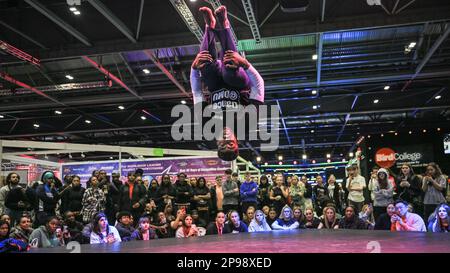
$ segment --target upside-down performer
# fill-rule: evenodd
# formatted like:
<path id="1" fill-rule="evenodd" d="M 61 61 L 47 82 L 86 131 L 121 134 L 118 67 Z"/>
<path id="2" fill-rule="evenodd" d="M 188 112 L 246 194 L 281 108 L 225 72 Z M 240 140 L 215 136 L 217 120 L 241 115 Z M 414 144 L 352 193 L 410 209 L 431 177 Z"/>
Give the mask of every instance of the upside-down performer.
<path id="1" fill-rule="evenodd" d="M 240 106 L 254 105 L 257 106 L 264 103 L 264 81 L 257 71 L 246 59 L 239 55 L 231 34 L 230 23 L 227 17 L 227 11 L 225 6 L 220 6 L 215 12 L 216 15 L 223 28 L 217 28 L 217 21 L 211 9 L 202 6 L 199 10 L 203 15 L 206 25 L 202 43 L 201 42 L 200 50 L 192 64 L 190 78 L 194 104 L 202 104 L 202 110 L 206 105 L 210 105 L 214 109 L 220 109 L 224 113 L 228 111 L 238 110 Z M 217 141 L 218 149 L 218 157 L 226 161 L 231 161 L 237 158 L 238 154 L 238 144 L 233 129 L 224 125 L 223 132 L 219 135 L 223 136 Z M 206 86 L 209 92 L 209 99 L 208 101 L 203 97 L 202 88 L 202 83 Z M 222 50 L 217 54 L 215 45 L 216 39 L 219 40 Z"/>

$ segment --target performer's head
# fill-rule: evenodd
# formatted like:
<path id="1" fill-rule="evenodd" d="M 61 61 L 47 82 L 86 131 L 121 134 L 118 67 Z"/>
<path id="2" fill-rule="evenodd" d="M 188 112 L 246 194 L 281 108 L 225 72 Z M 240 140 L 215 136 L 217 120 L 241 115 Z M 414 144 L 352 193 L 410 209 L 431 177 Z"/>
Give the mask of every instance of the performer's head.
<path id="1" fill-rule="evenodd" d="M 237 139 L 231 129 L 227 127 L 225 127 L 223 133 L 223 139 L 219 139 L 217 142 L 218 148 L 218 157 L 223 160 L 226 161 L 232 161 L 236 159 L 239 154 L 238 145 Z"/>

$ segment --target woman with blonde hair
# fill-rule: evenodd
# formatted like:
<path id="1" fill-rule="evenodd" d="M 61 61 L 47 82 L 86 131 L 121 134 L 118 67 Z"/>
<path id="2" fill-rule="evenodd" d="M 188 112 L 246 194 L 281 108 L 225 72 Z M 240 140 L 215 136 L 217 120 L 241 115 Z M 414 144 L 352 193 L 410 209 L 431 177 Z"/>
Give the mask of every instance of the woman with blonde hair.
<path id="1" fill-rule="evenodd" d="M 324 229 L 322 228 L 329 229 L 338 229 L 338 220 L 336 216 L 336 212 L 335 208 L 331 206 L 328 206 L 323 209 L 323 219 L 321 219 L 321 223 L 319 224 L 318 229 Z"/>
<path id="2" fill-rule="evenodd" d="M 303 183 L 299 183 L 299 177 L 295 175 L 291 177 L 291 185 L 289 189 L 289 196 L 291 201 L 291 205 L 300 207 L 303 211 L 305 207 L 305 202 L 304 195 L 306 191 L 306 187 Z"/>
<path id="3" fill-rule="evenodd" d="M 251 220 L 250 224 L 248 227 L 248 231 L 251 232 L 255 232 L 270 231 L 272 230 L 266 220 L 266 218 L 263 212 L 264 211 L 258 210 L 255 213 L 255 217 Z"/>

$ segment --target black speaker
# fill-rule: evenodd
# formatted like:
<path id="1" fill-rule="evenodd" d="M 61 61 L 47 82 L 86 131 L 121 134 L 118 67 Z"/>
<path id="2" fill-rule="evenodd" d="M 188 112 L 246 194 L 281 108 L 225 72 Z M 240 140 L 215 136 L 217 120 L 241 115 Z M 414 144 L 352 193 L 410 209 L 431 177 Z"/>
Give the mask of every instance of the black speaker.
<path id="1" fill-rule="evenodd" d="M 279 0 L 280 6 L 282 11 L 287 13 L 302 12 L 303 12 L 308 8 L 309 4 L 309 0 Z"/>

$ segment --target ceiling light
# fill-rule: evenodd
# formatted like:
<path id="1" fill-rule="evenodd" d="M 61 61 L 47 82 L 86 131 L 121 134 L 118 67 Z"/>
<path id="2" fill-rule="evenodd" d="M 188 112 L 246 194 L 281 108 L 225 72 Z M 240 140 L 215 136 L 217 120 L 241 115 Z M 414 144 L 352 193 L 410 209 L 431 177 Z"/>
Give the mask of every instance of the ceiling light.
<path id="1" fill-rule="evenodd" d="M 39 128 L 40 126 L 40 125 L 36 123 L 34 124 L 33 125 L 34 128 Z"/>
<path id="2" fill-rule="evenodd" d="M 73 12 L 78 10 L 77 9 L 76 7 L 75 7 L 70 7 L 69 10 Z"/>
<path id="3" fill-rule="evenodd" d="M 108 158 L 112 160 L 114 158 L 112 156 Z"/>
<path id="4" fill-rule="evenodd" d="M 319 59 L 318 58 L 318 56 L 319 55 L 316 54 L 312 55 L 312 59 L 315 60 Z"/>
<path id="5" fill-rule="evenodd" d="M 264 165 L 267 166 L 268 164 L 268 162 L 265 162 Z"/>
<path id="6" fill-rule="evenodd" d="M 437 128 L 437 131 L 441 131 L 441 128 Z"/>
<path id="7" fill-rule="evenodd" d="M 316 160 L 312 160 L 312 164 L 316 164 Z"/>
<path id="8" fill-rule="evenodd" d="M 436 101 L 437 100 L 441 98 L 441 95 L 436 95 L 438 96 L 435 96 Z"/>
<path id="9" fill-rule="evenodd" d="M 346 162 L 346 159 L 344 158 L 343 157 L 342 162 Z"/>
<path id="10" fill-rule="evenodd" d="M 150 74 L 150 70 L 145 68 L 146 69 L 141 70 L 146 74 Z"/>
<path id="11" fill-rule="evenodd" d="M 305 154 L 303 154 L 302 157 L 303 160 L 306 160 L 307 159 L 307 155 Z"/>
<path id="12" fill-rule="evenodd" d="M 331 158 L 331 154 L 326 154 L 327 159 L 328 158 Z"/>
<path id="13" fill-rule="evenodd" d="M 279 157 L 278 155 L 278 160 L 281 160 L 279 161 L 283 160 L 283 156 L 281 154 Z"/>
<path id="14" fill-rule="evenodd" d="M 379 101 L 380 100 L 376 99 L 372 102 L 375 104 L 379 103 Z"/>
<path id="15" fill-rule="evenodd" d="M 85 120 L 85 123 L 90 124 L 91 124 L 91 121 L 89 120 Z"/>
<path id="16" fill-rule="evenodd" d="M 311 133 L 314 133 L 316 131 L 312 130 L 311 129 Z"/>
<path id="17" fill-rule="evenodd" d="M 384 137 L 384 134 L 381 134 L 381 137 Z"/>
<path id="18" fill-rule="evenodd" d="M 426 133 L 428 131 L 425 129 L 423 129 L 423 133 Z"/>
<path id="19" fill-rule="evenodd" d="M 412 131 L 409 131 L 409 134 L 412 134 Z"/>
<path id="20" fill-rule="evenodd" d="M 81 153 L 81 157 L 84 158 L 86 157 L 84 153 Z"/>
<path id="21" fill-rule="evenodd" d="M 327 163 L 331 163 L 331 160 L 329 159 L 327 159 Z"/>
<path id="22" fill-rule="evenodd" d="M 4 116 L 2 115 L 0 115 L 0 118 L 4 118 Z"/>
<path id="23" fill-rule="evenodd" d="M 70 80 L 73 80 L 74 78 L 74 77 L 70 75 L 66 75 L 65 77 Z"/>
<path id="24" fill-rule="evenodd" d="M 278 162 L 279 165 L 283 165 L 283 162 L 281 161 Z"/>
<path id="25" fill-rule="evenodd" d="M 181 100 L 181 104 L 184 104 L 182 105 L 186 104 L 186 101 L 185 100 Z"/>
<path id="26" fill-rule="evenodd" d="M 69 152 L 69 158 L 72 159 L 73 157 Z"/>
<path id="27" fill-rule="evenodd" d="M 256 159 L 257 162 L 260 162 L 261 161 L 261 157 L 259 156 L 257 156 Z"/>
<path id="28" fill-rule="evenodd" d="M 142 121 L 143 120 L 144 120 L 148 119 L 144 116 L 141 116 Z"/>
<path id="29" fill-rule="evenodd" d="M 312 92 L 312 95 L 316 95 L 317 94 L 317 90 L 312 90 L 311 94 Z"/>
<path id="30" fill-rule="evenodd" d="M 299 163 L 297 161 L 293 161 L 293 164 L 296 165 Z"/>
<path id="31" fill-rule="evenodd" d="M 350 151 L 349 156 L 351 159 L 354 155 L 354 153 L 352 152 L 351 153 Z"/>
<path id="32" fill-rule="evenodd" d="M 74 11 L 73 14 L 75 15 L 79 15 L 82 13 L 79 11 Z"/>
<path id="33" fill-rule="evenodd" d="M 414 48 L 416 46 L 416 42 L 412 42 L 407 46 L 410 48 Z"/>
<path id="34" fill-rule="evenodd" d="M 123 106 L 118 106 L 118 109 L 123 110 L 126 108 Z"/>
<path id="35" fill-rule="evenodd" d="M 54 113 L 58 115 L 61 115 L 63 113 L 61 111 L 57 110 L 55 110 Z"/>
<path id="36" fill-rule="evenodd" d="M 313 105 L 313 109 L 315 110 L 319 107 L 317 105 Z"/>
<path id="37" fill-rule="evenodd" d="M 385 87 L 384 85 L 384 90 L 389 90 L 390 88 L 389 84 L 388 86 L 387 84 Z"/>
<path id="38" fill-rule="evenodd" d="M 399 134 L 396 132 L 393 134 L 396 136 Z"/>

